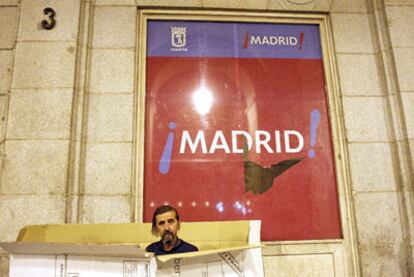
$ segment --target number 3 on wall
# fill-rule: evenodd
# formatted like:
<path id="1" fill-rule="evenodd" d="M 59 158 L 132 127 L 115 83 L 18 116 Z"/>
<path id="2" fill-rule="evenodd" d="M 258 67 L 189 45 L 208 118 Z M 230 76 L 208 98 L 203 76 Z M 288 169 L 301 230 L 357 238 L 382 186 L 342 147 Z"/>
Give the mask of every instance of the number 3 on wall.
<path id="1" fill-rule="evenodd" d="M 44 29 L 49 30 L 53 28 L 55 26 L 56 22 L 54 18 L 55 14 L 55 12 L 52 8 L 48 7 L 46 7 L 43 11 L 45 15 L 48 15 L 50 22 L 47 20 L 42 20 L 41 24 Z"/>

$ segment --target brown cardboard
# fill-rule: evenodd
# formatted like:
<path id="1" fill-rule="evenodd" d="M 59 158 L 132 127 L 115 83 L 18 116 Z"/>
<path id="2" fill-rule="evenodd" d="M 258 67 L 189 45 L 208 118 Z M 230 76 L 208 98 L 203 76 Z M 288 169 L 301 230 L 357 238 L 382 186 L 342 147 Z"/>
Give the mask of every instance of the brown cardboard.
<path id="1" fill-rule="evenodd" d="M 143 249 L 149 244 L 160 239 L 151 235 L 151 224 L 147 223 L 139 224 L 68 224 L 46 225 L 33 225 L 22 228 L 17 238 L 17 242 L 57 243 L 77 244 L 133 244 L 140 245 Z M 195 245 L 201 250 L 207 250 L 232 247 L 247 246 L 249 237 L 249 221 L 221 221 L 219 222 L 182 222 L 180 230 L 179 237 Z"/>
<path id="2" fill-rule="evenodd" d="M 65 276 L 100 276 L 100 272 L 105 272 L 106 276 L 151 276 L 164 277 L 176 275 L 191 276 L 221 276 L 225 273 L 232 275 L 251 277 L 264 276 L 261 250 L 260 245 L 260 221 L 237 221 L 235 222 L 208 222 L 183 224 L 179 236 L 199 246 L 202 251 L 154 257 L 153 253 L 145 253 L 144 248 L 148 243 L 158 239 L 149 235 L 150 229 L 150 224 L 100 224 L 78 225 L 42 225 L 30 226 L 23 228 L 19 235 L 17 242 L 3 243 L 0 246 L 10 254 L 10 277 L 36 276 L 48 277 Z"/>
<path id="3" fill-rule="evenodd" d="M 4 250 L 13 255 L 17 254 L 32 255 L 74 255 L 97 256 L 127 257 L 145 258 L 149 256 L 144 250 L 137 245 L 118 245 L 114 244 L 110 245 L 74 244 L 50 243 L 13 242 L 12 242 L 10 243 L 1 243 L 0 245 Z"/>

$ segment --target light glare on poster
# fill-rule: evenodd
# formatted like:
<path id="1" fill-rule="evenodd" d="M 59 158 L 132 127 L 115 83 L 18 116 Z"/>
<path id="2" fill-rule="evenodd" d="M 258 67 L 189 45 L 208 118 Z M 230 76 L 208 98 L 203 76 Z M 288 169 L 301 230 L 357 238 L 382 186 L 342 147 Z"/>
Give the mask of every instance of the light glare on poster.
<path id="1" fill-rule="evenodd" d="M 203 85 L 202 85 L 194 92 L 193 97 L 193 103 L 194 101 L 195 108 L 200 115 L 204 115 L 208 113 L 210 111 L 213 99 L 213 96 L 210 90 L 209 90 Z"/>

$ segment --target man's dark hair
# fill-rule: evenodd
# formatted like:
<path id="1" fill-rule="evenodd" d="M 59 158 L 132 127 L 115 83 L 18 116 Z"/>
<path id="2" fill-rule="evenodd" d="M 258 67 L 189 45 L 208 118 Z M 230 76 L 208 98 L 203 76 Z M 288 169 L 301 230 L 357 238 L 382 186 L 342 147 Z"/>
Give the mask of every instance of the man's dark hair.
<path id="1" fill-rule="evenodd" d="M 153 215 L 152 222 L 152 227 L 151 231 L 153 235 L 157 235 L 157 231 L 156 220 L 157 215 L 163 214 L 167 212 L 174 211 L 176 216 L 176 220 L 179 221 L 180 221 L 180 219 L 179 214 L 175 208 L 169 205 L 161 205 L 163 206 L 159 206 L 155 211 Z"/>

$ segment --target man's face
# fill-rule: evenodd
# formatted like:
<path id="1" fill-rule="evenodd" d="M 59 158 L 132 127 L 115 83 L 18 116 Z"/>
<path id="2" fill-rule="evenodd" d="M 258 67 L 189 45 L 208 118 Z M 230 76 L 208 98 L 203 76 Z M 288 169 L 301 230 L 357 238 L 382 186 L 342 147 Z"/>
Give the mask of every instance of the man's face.
<path id="1" fill-rule="evenodd" d="M 161 214 L 157 215 L 156 218 L 156 222 L 157 234 L 161 237 L 162 241 L 166 241 L 175 242 L 177 238 L 177 234 L 180 227 L 180 223 L 181 222 L 177 221 L 175 211 L 168 211 L 168 212 Z"/>

